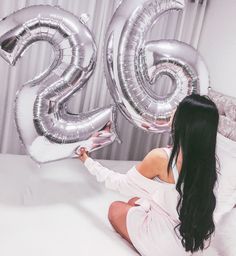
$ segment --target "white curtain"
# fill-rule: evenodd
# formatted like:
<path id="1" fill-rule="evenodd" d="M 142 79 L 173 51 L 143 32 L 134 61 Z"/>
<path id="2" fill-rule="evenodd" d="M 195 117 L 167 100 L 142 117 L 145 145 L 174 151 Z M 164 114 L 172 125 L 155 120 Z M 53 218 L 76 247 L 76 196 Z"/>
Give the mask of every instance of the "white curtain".
<path id="1" fill-rule="evenodd" d="M 63 8 L 79 16 L 84 13 L 89 14 L 90 18 L 88 25 L 94 35 L 98 50 L 97 66 L 95 72 L 83 91 L 74 97 L 70 103 L 71 110 L 75 113 L 84 112 L 113 103 L 112 99 L 107 88 L 103 70 L 102 52 L 104 41 L 104 36 L 110 20 L 120 0 L 10 0 L 1 0 L 0 7 L 0 19 L 17 10 L 31 5 L 40 4 L 58 5 Z M 20 143 L 14 123 L 14 101 L 16 92 L 27 80 L 31 79 L 45 69 L 50 63 L 53 57 L 53 53 L 48 43 L 39 42 L 29 49 L 15 67 L 10 67 L 0 58 L 1 87 L 0 102 L 0 153 L 19 154 L 25 154 L 24 149 Z M 198 0 L 194 1 L 190 0 L 186 1 L 186 8 L 182 15 L 176 12 L 171 12 L 164 15 L 160 19 L 153 27 L 150 33 L 150 39 L 178 39 L 192 45 L 197 48 L 200 37 L 207 5 L 207 1 Z M 125 160 L 140 160 L 152 149 L 156 147 L 166 146 L 169 141 L 169 134 L 160 135 L 154 134 L 149 134 L 132 126 L 119 112 L 117 122 L 120 136 L 122 140 L 121 145 L 116 142 L 109 146 L 93 153 L 93 157 L 102 159 Z M 158 88 L 158 93 L 163 94 L 172 89 L 168 78 L 162 77 L 161 84 Z"/>

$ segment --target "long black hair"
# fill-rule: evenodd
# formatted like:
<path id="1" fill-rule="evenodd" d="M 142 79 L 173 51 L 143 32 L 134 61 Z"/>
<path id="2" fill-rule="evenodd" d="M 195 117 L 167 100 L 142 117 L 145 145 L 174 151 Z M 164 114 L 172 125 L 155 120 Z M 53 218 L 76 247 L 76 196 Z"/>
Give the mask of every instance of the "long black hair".
<path id="1" fill-rule="evenodd" d="M 214 102 L 210 100 L 208 96 L 202 96 L 195 93 L 184 98 L 177 108 L 172 121 L 172 129 L 173 149 L 168 164 L 168 172 L 170 172 L 173 161 L 176 161 L 181 149 L 182 155 L 182 166 L 176 188 L 179 194 L 179 199 L 177 207 L 180 223 L 177 227 L 180 234 L 182 243 L 186 251 L 194 252 L 205 248 L 205 243 L 211 235 L 215 231 L 215 227 L 213 219 L 213 214 L 216 204 L 216 199 L 213 191 L 217 178 L 217 170 L 216 141 L 219 116 L 218 110 Z"/>

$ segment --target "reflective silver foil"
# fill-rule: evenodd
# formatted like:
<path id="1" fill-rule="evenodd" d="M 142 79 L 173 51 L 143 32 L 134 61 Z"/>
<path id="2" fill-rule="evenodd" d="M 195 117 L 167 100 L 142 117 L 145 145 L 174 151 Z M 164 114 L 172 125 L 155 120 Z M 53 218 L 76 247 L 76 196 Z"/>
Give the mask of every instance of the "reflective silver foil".
<path id="1" fill-rule="evenodd" d="M 0 21 L 0 55 L 11 65 L 15 65 L 18 59 L 23 56 L 28 47 L 37 41 L 46 41 L 50 43 L 54 51 L 54 60 L 50 67 L 37 77 L 23 85 L 17 94 L 15 106 L 15 119 L 20 137 L 27 151 L 33 159 L 39 163 L 43 163 L 70 157 L 76 157 L 76 151 L 81 147 L 85 147 L 90 151 L 101 148 L 110 144 L 118 137 L 115 129 L 116 109 L 113 105 L 107 107 L 96 109 L 86 113 L 81 113 L 77 115 L 70 113 L 67 107 L 68 100 L 77 92 L 83 88 L 95 69 L 96 59 L 96 46 L 92 34 L 81 19 L 66 11 L 60 8 L 47 5 L 37 5 L 28 7 L 20 10 L 8 16 Z"/>
<path id="2" fill-rule="evenodd" d="M 113 16 L 106 34 L 104 54 L 105 71 L 108 87 L 113 98 L 122 114 L 134 125 L 148 132 L 161 133 L 170 131 L 170 121 L 171 115 L 182 99 L 189 94 L 195 93 L 206 92 L 209 83 L 208 70 L 203 60 L 198 52 L 191 46 L 180 41 L 172 40 L 147 41 L 146 37 L 153 25 L 157 22 L 159 17 L 163 14 L 170 11 L 182 11 L 184 7 L 184 1 L 180 0 L 123 0 L 120 4 Z M 164 96 L 155 95 L 149 88 L 163 75 L 169 76 L 174 84 L 174 91 Z"/>

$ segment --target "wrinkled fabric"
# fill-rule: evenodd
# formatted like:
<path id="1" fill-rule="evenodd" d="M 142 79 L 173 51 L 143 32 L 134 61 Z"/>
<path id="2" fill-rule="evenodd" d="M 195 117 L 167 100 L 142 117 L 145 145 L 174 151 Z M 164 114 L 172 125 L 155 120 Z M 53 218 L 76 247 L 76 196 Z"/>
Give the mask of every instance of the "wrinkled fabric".
<path id="1" fill-rule="evenodd" d="M 164 182 L 160 182 L 149 179 L 139 173 L 135 166 L 131 167 L 126 174 L 121 174 L 113 171 L 105 167 L 98 162 L 89 157 L 84 163 L 91 174 L 95 176 L 98 182 L 104 182 L 105 186 L 110 189 L 115 190 L 127 196 L 140 198 L 136 202 L 139 206 L 132 207 L 128 212 L 126 221 L 128 233 L 133 244 L 142 256 L 167 255 L 179 256 L 192 255 L 187 253 L 182 245 L 178 230 L 175 232 L 174 228 L 179 224 L 178 215 L 176 210 L 176 206 L 178 201 L 178 193 L 175 188 L 175 184 L 171 184 Z"/>

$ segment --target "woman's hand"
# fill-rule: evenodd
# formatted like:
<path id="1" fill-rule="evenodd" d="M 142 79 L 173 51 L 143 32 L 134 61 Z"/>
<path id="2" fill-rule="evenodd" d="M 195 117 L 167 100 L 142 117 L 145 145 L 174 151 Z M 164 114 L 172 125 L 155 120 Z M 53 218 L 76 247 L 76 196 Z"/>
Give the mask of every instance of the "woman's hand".
<path id="1" fill-rule="evenodd" d="M 88 152 L 89 151 L 85 151 L 87 150 L 83 147 L 81 147 L 79 151 L 80 155 L 79 153 L 79 159 L 83 162 L 89 157 Z"/>

